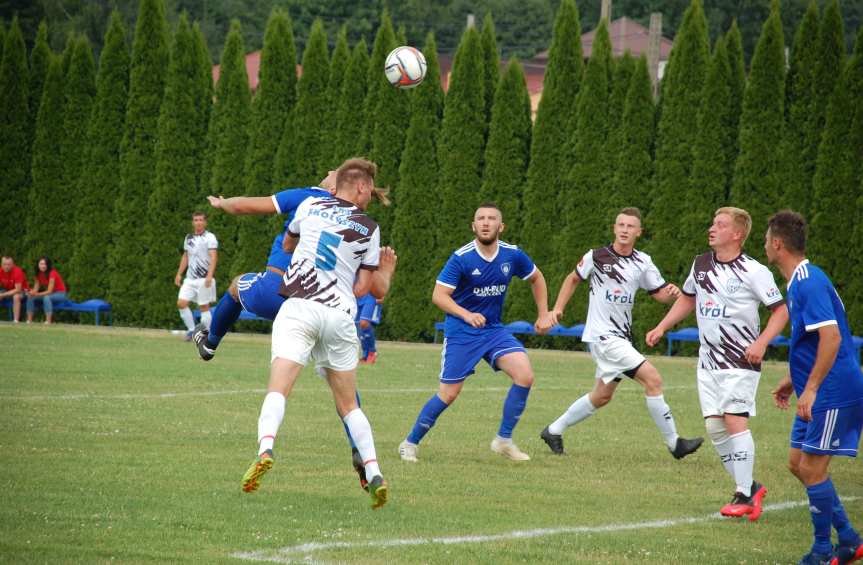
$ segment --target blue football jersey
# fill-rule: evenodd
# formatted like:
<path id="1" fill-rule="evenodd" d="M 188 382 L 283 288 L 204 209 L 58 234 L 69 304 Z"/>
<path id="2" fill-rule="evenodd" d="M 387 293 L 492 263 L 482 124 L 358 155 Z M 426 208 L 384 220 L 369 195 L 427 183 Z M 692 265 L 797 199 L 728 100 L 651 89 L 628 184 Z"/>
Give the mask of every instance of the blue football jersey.
<path id="1" fill-rule="evenodd" d="M 792 328 L 789 361 L 793 385 L 797 395 L 802 394 L 815 361 L 819 340 L 818 328 L 829 325 L 837 325 L 841 335 L 841 343 L 835 362 L 818 389 L 813 411 L 820 411 L 852 405 L 863 399 L 863 374 L 858 363 L 852 343 L 852 338 L 843 304 L 827 275 L 818 267 L 804 260 L 795 270 L 788 285 L 787 304 Z"/>
<path id="2" fill-rule="evenodd" d="M 502 326 L 501 313 L 510 279 L 515 275 L 525 280 L 532 275 L 536 268 L 530 257 L 516 246 L 500 241 L 497 253 L 493 258 L 487 259 L 478 252 L 476 241 L 472 241 L 453 253 L 438 276 L 436 283 L 454 289 L 452 296 L 457 304 L 471 312 L 482 314 L 486 320 L 485 328 L 475 329 L 460 318 L 447 314 L 445 321 L 445 335 L 448 337 L 481 335 L 484 330 Z"/>
<path id="3" fill-rule="evenodd" d="M 284 224 L 284 228 L 273 241 L 267 265 L 286 271 L 291 262 L 292 254 L 287 253 L 282 249 L 285 231 L 292 220 L 295 212 L 300 203 L 309 197 L 328 196 L 330 193 L 321 188 L 309 187 L 284 190 L 272 196 L 273 201 L 279 213 L 287 216 Z"/>

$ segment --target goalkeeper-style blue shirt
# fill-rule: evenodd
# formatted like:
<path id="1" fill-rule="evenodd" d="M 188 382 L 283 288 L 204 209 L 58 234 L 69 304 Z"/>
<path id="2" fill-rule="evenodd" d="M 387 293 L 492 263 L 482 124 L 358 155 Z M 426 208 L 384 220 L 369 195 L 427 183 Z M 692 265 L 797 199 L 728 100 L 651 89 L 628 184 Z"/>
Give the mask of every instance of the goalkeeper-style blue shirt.
<path id="1" fill-rule="evenodd" d="M 536 268 L 529 256 L 516 246 L 499 240 L 497 254 L 491 258 L 486 258 L 479 253 L 476 241 L 472 241 L 453 253 L 438 276 L 436 282 L 443 286 L 454 289 L 452 297 L 457 304 L 471 312 L 482 314 L 486 320 L 485 328 L 474 328 L 458 317 L 447 314 L 445 321 L 445 334 L 447 338 L 481 336 L 484 330 L 502 327 L 501 312 L 508 286 L 512 277 L 517 276 L 523 279 L 529 278 Z"/>
<path id="2" fill-rule="evenodd" d="M 267 265 L 286 271 L 291 262 L 292 254 L 286 253 L 282 248 L 285 232 L 288 226 L 293 219 L 295 211 L 301 202 L 310 197 L 330 196 L 329 192 L 321 188 L 309 187 L 283 190 L 271 196 L 279 214 L 287 215 L 284 224 L 284 228 L 273 241 Z"/>
<path id="3" fill-rule="evenodd" d="M 804 260 L 795 270 L 788 285 L 787 302 L 791 324 L 791 338 L 789 362 L 793 386 L 797 395 L 802 394 L 815 361 L 819 340 L 818 328 L 830 325 L 837 325 L 842 338 L 836 360 L 818 389 L 813 413 L 856 404 L 863 398 L 863 376 L 852 343 L 852 338 L 843 304 L 827 275 L 818 267 Z"/>

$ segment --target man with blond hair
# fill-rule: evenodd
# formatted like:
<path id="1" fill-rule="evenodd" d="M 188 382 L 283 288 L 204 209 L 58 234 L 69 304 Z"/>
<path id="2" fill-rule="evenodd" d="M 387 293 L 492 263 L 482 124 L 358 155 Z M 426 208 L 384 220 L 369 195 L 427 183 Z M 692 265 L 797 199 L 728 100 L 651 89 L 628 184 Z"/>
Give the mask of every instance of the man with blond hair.
<path id="1" fill-rule="evenodd" d="M 352 292 L 370 293 L 381 298 L 386 296 L 397 258 L 391 248 L 379 248 L 379 228 L 363 211 L 373 196 L 387 205 L 386 191 L 373 186 L 377 166 L 368 160 L 348 159 L 319 184 L 321 188 L 285 190 L 270 197 L 208 197 L 212 206 L 231 214 L 286 214 L 285 232 L 276 237 L 267 270 L 259 279 L 243 284 L 245 275 L 236 279 L 236 305 L 227 304 L 235 320 L 243 306 L 261 316 L 273 319 L 273 361 L 270 384 L 259 422 L 259 456 L 243 478 L 243 491 L 250 492 L 257 490 L 262 476 L 273 464 L 272 452 L 275 436 L 284 414 L 285 401 L 300 368 L 313 358 L 321 371 L 325 370 L 352 447 L 354 468 L 359 473 L 361 486 L 372 494 L 374 506 L 378 507 L 386 503 L 386 483 L 382 481 L 375 457 L 370 428 L 366 431 L 355 383 L 355 371 L 341 368 L 357 365 L 355 329 L 352 343 L 349 335 L 325 336 L 325 327 L 318 338 L 342 338 L 336 349 L 329 350 L 321 344 L 310 351 L 303 349 L 311 334 L 305 333 L 294 348 L 284 346 L 286 340 L 279 328 L 298 317 L 311 301 L 338 310 L 321 314 L 310 321 L 318 324 L 320 316 L 333 319 L 356 310 L 355 298 L 345 282 L 347 270 L 360 271 Z M 199 352 L 204 360 L 212 359 L 217 343 L 208 342 L 209 334 L 201 329 L 196 335 Z M 262 284 L 260 279 L 278 277 L 277 284 Z M 294 251 L 299 242 L 303 251 L 299 263 Z M 303 244 L 318 232 L 318 243 Z M 352 402 L 346 399 L 346 390 L 353 387 Z M 330 282 L 316 292 L 317 282 Z M 313 260 L 309 261 L 309 245 L 317 245 L 311 253 Z M 287 315 L 291 303 L 298 312 Z M 277 272 L 268 268 L 274 264 L 280 267 Z M 336 319 L 331 326 L 339 326 L 340 320 Z M 358 439 L 354 433 L 357 428 L 361 435 Z"/>
<path id="2" fill-rule="evenodd" d="M 748 427 L 748 418 L 755 415 L 755 400 L 763 356 L 770 341 L 780 333 L 788 321 L 788 312 L 783 298 L 768 267 L 741 252 L 753 224 L 747 211 L 733 207 L 722 207 L 715 212 L 713 222 L 708 231 L 708 242 L 712 250 L 696 257 L 682 289 L 682 293 L 662 321 L 645 336 L 649 346 L 656 345 L 665 332 L 696 310 L 700 342 L 697 382 L 700 403 L 707 431 L 726 470 L 735 482 L 736 490 L 731 502 L 722 507 L 721 513 L 726 516 L 742 517 L 747 514 L 750 521 L 757 520 L 762 510 L 762 501 L 767 492 L 765 487 L 753 479 L 755 452 L 755 445 Z M 759 304 L 763 304 L 772 311 L 764 331 L 760 332 Z"/>

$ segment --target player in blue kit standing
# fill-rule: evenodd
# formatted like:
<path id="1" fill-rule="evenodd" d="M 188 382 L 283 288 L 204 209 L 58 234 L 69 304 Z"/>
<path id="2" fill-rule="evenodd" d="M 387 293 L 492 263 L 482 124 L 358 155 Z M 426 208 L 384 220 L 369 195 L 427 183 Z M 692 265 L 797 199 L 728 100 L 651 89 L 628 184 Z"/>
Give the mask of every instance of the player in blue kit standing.
<path id="1" fill-rule="evenodd" d="M 504 228 L 501 210 L 494 204 L 484 203 L 476 210 L 472 227 L 476 239 L 455 251 L 438 276 L 432 297 L 433 303 L 446 313 L 439 391 L 425 403 L 408 437 L 399 445 L 399 454 L 403 461 L 417 462 L 418 444 L 433 426 L 440 414 L 454 402 L 461 390 L 467 377 L 474 373 L 475 365 L 483 358 L 495 371 L 503 370 L 513 381 L 504 403 L 502 420 L 497 435 L 491 443 L 492 451 L 516 461 L 530 460 L 529 456 L 518 448 L 512 441 L 513 430 L 524 410 L 534 377 L 532 368 L 523 345 L 504 328 L 501 319 L 501 311 L 511 277 L 516 276 L 530 282 L 538 313 L 536 328 L 539 333 L 545 333 L 553 326 L 547 304 L 547 289 L 544 277 L 528 256 L 516 246 L 498 240 Z"/>
<path id="2" fill-rule="evenodd" d="M 803 565 L 827 564 L 840 565 L 863 559 L 863 541 L 851 524 L 829 475 L 829 465 L 833 456 L 856 457 L 863 427 L 863 376 L 852 345 L 852 338 L 843 304 L 827 275 L 805 258 L 806 224 L 802 216 L 792 211 L 782 211 L 769 218 L 765 246 L 769 262 L 777 266 L 788 283 L 787 302 L 792 329 L 789 356 L 789 374 L 780 381 L 773 393 L 776 405 L 787 410 L 792 392 L 798 396 L 796 415 L 791 433 L 789 457 L 789 469 L 806 487 L 814 533 L 814 542 L 810 551 L 799 563 Z M 838 531 L 838 544 L 834 548 L 831 543 L 831 527 Z"/>

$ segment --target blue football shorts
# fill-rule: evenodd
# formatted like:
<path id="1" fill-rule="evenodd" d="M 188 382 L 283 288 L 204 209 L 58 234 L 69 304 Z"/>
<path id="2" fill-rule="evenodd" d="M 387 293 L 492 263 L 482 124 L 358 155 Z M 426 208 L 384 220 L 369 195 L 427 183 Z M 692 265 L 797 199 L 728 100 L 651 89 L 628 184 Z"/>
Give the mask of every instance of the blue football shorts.
<path id="1" fill-rule="evenodd" d="M 361 306 L 358 313 L 357 320 L 368 320 L 371 324 L 376 325 L 380 324 L 381 318 L 381 305 L 374 301 L 368 301 Z"/>
<path id="2" fill-rule="evenodd" d="M 443 345 L 440 378 L 440 382 L 447 383 L 456 383 L 462 381 L 475 372 L 475 366 L 483 358 L 493 370 L 499 371 L 496 362 L 499 357 L 514 352 L 526 352 L 521 342 L 505 329 L 501 327 L 485 331 L 481 337 L 465 336 L 444 339 Z"/>
<path id="3" fill-rule="evenodd" d="M 262 318 L 274 320 L 285 299 L 278 293 L 282 280 L 282 276 L 269 270 L 258 273 L 248 273 L 241 275 L 237 283 L 239 299 L 244 309 Z"/>
<path id="4" fill-rule="evenodd" d="M 790 446 L 806 453 L 821 455 L 836 455 L 856 457 L 863 427 L 863 400 L 856 404 L 840 408 L 831 409 L 813 414 L 810 422 L 803 421 L 799 416 L 795 417 L 790 438 Z"/>

